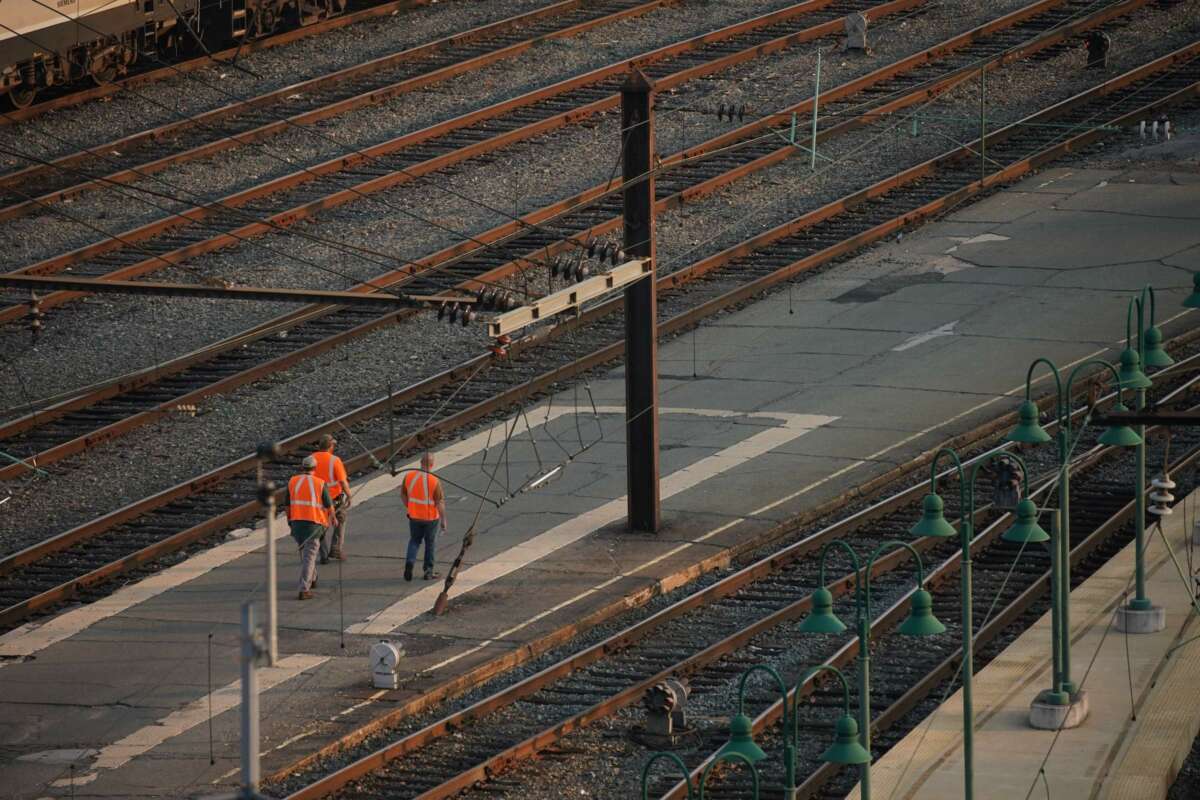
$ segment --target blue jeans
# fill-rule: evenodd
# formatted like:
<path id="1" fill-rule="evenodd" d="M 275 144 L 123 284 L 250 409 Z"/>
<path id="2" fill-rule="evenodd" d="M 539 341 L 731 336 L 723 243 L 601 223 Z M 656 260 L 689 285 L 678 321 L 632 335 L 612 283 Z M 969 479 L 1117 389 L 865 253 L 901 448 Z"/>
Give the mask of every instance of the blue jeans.
<path id="1" fill-rule="evenodd" d="M 440 519 L 430 520 L 417 520 L 410 518 L 410 538 L 407 549 L 406 558 L 406 564 L 414 564 L 420 547 L 423 541 L 425 547 L 424 551 L 423 568 L 425 572 L 433 571 L 436 535 L 441 523 Z"/>

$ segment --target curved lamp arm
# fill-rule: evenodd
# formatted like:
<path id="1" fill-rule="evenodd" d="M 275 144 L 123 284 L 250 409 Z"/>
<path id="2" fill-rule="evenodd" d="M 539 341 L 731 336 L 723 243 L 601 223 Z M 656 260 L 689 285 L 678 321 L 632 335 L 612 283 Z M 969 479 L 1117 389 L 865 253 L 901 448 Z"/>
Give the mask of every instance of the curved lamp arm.
<path id="1" fill-rule="evenodd" d="M 986 454 L 977 461 L 972 468 L 970 480 L 970 491 L 973 497 L 977 477 L 982 467 L 991 461 L 1006 458 L 1015 460 L 1021 468 L 1023 487 L 1022 495 L 1020 499 L 1029 497 L 1029 474 L 1027 464 L 1019 454 L 997 450 Z"/>
<path id="2" fill-rule="evenodd" d="M 937 451 L 931 463 L 930 470 L 930 494 L 937 494 L 937 467 L 943 456 L 948 456 L 952 461 L 958 475 L 960 487 L 960 528 L 961 526 L 961 519 L 965 513 L 968 498 L 965 472 L 960 457 L 953 448 L 943 447 Z"/>
<path id="3" fill-rule="evenodd" d="M 1148 307 L 1148 313 L 1145 320 L 1145 327 L 1153 327 L 1155 324 L 1155 293 L 1152 285 L 1147 284 L 1143 289 L 1140 298 L 1143 310 Z"/>
<path id="4" fill-rule="evenodd" d="M 845 540 L 831 540 L 823 545 L 819 554 L 819 569 L 818 588 L 826 587 L 825 574 L 825 563 L 827 553 L 830 547 L 839 546 L 846 550 L 849 555 L 857 577 L 862 571 L 861 562 L 857 554 Z M 856 580 L 856 603 L 861 602 L 863 586 L 866 581 L 865 576 Z"/>
<path id="5" fill-rule="evenodd" d="M 850 690 L 848 682 L 844 674 L 836 667 L 828 664 L 810 668 L 806 671 L 796 685 L 794 693 L 793 733 L 793 741 L 798 741 L 799 734 L 798 707 L 801 687 L 813 676 L 825 671 L 834 673 L 842 684 L 843 690 L 843 711 L 844 715 L 850 716 Z"/>
<path id="6" fill-rule="evenodd" d="M 880 544 L 870 556 L 867 563 L 865 580 L 869 580 L 875 560 L 886 550 L 893 550 L 897 548 L 907 549 L 915 559 L 917 576 L 917 589 L 923 588 L 923 563 L 919 553 L 911 544 L 900 540 L 891 540 Z M 872 619 L 870 608 L 869 584 L 866 596 L 866 604 L 865 613 L 868 620 Z"/>
<path id="7" fill-rule="evenodd" d="M 735 752 L 726 752 L 714 759 L 704 770 L 701 775 L 699 785 L 699 800 L 704 800 L 706 793 L 706 783 L 708 776 L 713 768 L 722 761 L 742 761 L 749 766 L 753 780 L 754 797 L 758 798 L 760 791 L 760 784 L 758 772 L 754 764 L 745 755 Z"/>
<path id="8" fill-rule="evenodd" d="M 1142 333 L 1144 329 L 1144 310 L 1143 299 L 1146 295 L 1146 289 L 1151 289 L 1151 298 L 1153 290 L 1148 286 L 1143 289 L 1142 297 L 1130 299 L 1127 309 L 1126 346 L 1127 349 L 1131 348 L 1133 339 L 1131 327 L 1132 323 L 1132 316 L 1135 305 L 1137 312 L 1137 341 L 1138 345 L 1137 350 L 1139 358 L 1144 358 L 1142 338 Z"/>
<path id="9" fill-rule="evenodd" d="M 738 714 L 744 714 L 744 694 L 749 677 L 754 673 L 759 671 L 767 673 L 775 680 L 783 699 L 783 709 L 782 730 L 788 730 L 787 685 L 777 670 L 766 664 L 758 664 L 750 667 L 742 673 L 739 680 L 738 697 Z"/>
<path id="10" fill-rule="evenodd" d="M 642 773 L 641 786 L 641 800 L 648 800 L 648 779 L 650 770 L 654 763 L 664 758 L 673 761 L 680 769 L 684 777 L 684 781 L 687 788 L 687 799 L 691 800 L 694 796 L 690 775 L 685 763 L 680 756 L 673 752 L 665 751 L 660 751 L 651 755 L 649 759 L 644 766 Z"/>
<path id="11" fill-rule="evenodd" d="M 1103 369 L 1107 369 L 1113 375 L 1113 382 L 1117 397 L 1117 402 L 1121 402 L 1122 398 L 1121 394 L 1122 390 L 1120 374 L 1115 366 L 1109 362 L 1102 359 L 1094 358 L 1096 359 L 1090 359 L 1079 364 L 1072 370 L 1068 378 L 1067 385 L 1067 397 L 1071 397 L 1071 390 L 1075 379 L 1078 375 L 1080 371 L 1089 366 L 1099 366 Z M 1066 420 L 1068 433 L 1070 429 L 1069 413 Z"/>
<path id="12" fill-rule="evenodd" d="M 1055 364 L 1047 358 L 1043 357 L 1039 357 L 1033 361 L 1027 371 L 1027 375 L 1025 389 L 1025 398 L 1027 401 L 1031 400 L 1031 388 L 1033 376 L 1036 367 L 1040 364 L 1046 365 L 1054 378 L 1056 391 L 1056 418 L 1061 417 L 1063 400 L 1061 375 L 1059 370 Z"/>

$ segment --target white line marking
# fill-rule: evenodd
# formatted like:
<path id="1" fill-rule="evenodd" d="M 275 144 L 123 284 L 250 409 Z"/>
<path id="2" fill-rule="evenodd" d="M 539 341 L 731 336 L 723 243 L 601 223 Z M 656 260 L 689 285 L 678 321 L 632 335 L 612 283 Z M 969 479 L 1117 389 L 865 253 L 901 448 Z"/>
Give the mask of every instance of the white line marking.
<path id="1" fill-rule="evenodd" d="M 85 775 L 57 780 L 51 785 L 63 787 L 91 782 L 99 775 L 99 771 L 118 769 L 134 758 L 206 721 L 209 713 L 209 695 L 205 695 L 150 725 L 136 731 L 120 740 L 101 749 L 89 772 Z M 313 669 L 330 659 L 326 656 L 296 654 L 283 659 L 274 667 L 266 667 L 258 670 L 260 694 L 306 671 Z M 240 679 L 211 693 L 213 716 L 240 706 Z"/>
<path id="2" fill-rule="evenodd" d="M 665 499 L 687 490 L 743 464 L 836 419 L 832 417 L 782 412 L 743 413 L 714 410 L 662 408 L 660 413 L 680 413 L 722 417 L 750 417 L 780 419 L 784 425 L 764 429 L 739 442 L 672 473 L 660 481 L 660 496 Z M 626 512 L 626 498 L 622 496 L 572 518 L 463 571 L 455 584 L 457 596 L 485 585 L 544 557 L 622 518 Z M 389 634 L 429 610 L 443 587 L 432 585 L 406 596 L 364 621 L 347 627 L 347 633 L 365 635 Z M 625 412 L 623 408 L 611 409 L 606 406 L 602 413 L 613 411 Z"/>
<path id="3" fill-rule="evenodd" d="M 959 320 L 954 320 L 930 331 L 913 336 L 891 350 L 898 352 L 904 351 L 918 346 L 933 339 L 954 334 L 954 327 L 958 324 Z"/>

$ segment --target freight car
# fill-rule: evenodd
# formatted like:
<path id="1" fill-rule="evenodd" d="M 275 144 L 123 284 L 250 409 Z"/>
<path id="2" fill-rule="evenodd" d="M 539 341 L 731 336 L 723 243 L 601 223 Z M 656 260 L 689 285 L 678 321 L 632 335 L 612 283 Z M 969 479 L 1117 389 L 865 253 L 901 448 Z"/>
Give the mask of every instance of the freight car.
<path id="1" fill-rule="evenodd" d="M 89 79 L 101 84 L 109 82 L 124 74 L 138 61 L 155 64 L 271 34 L 281 27 L 306 25 L 343 12 L 347 0 L 0 0 L 0 90 L 16 108 L 28 106 L 41 90 Z"/>

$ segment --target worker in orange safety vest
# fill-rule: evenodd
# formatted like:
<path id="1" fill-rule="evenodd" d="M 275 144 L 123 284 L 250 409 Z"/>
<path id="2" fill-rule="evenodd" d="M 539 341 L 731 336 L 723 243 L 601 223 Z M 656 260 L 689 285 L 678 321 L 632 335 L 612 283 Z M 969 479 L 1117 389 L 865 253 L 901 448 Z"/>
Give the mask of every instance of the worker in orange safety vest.
<path id="1" fill-rule="evenodd" d="M 337 441 L 331 434 L 325 434 L 320 439 L 318 451 L 312 454 L 317 463 L 316 476 L 325 482 L 334 505 L 334 513 L 320 541 L 320 564 L 326 564 L 330 559 L 344 560 L 344 544 L 347 513 L 351 504 L 351 494 L 345 467 L 341 459 L 333 453 Z"/>
<path id="2" fill-rule="evenodd" d="M 313 596 L 312 590 L 317 584 L 316 568 L 320 543 L 334 510 L 332 500 L 325 482 L 315 474 L 317 469 L 317 460 L 311 455 L 302 460 L 303 472 L 290 478 L 285 506 L 291 534 L 300 548 L 301 557 L 298 600 L 307 600 Z"/>
<path id="3" fill-rule="evenodd" d="M 407 549 L 404 576 L 406 581 L 411 581 L 418 551 L 424 543 L 423 578 L 428 581 L 441 576 L 434 572 L 434 560 L 437 531 L 447 531 L 444 494 L 439 479 L 433 474 L 434 462 L 432 453 L 426 452 L 422 456 L 420 469 L 410 470 L 403 475 L 400 490 L 408 515 L 410 530 L 410 538 Z"/>

